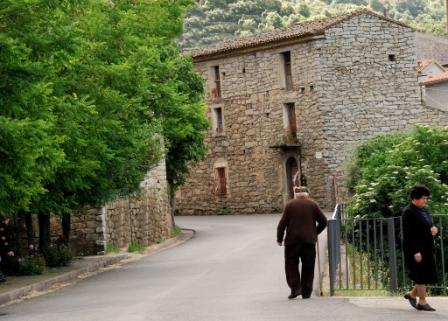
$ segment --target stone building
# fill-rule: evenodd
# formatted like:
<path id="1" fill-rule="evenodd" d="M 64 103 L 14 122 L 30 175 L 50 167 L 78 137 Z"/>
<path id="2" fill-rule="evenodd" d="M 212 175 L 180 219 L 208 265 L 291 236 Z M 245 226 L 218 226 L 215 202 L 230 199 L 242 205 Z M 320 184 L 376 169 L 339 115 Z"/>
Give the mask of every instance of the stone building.
<path id="1" fill-rule="evenodd" d="M 420 60 L 422 61 L 417 61 L 417 75 L 419 82 L 421 82 L 438 75 L 443 73 L 446 71 L 445 68 L 440 65 L 437 61 L 429 60 Z"/>
<path id="2" fill-rule="evenodd" d="M 426 106 L 448 112 L 448 71 L 445 71 L 433 76 L 425 78 L 426 79 L 420 82 L 422 90 L 422 97 L 423 101 Z"/>
<path id="3" fill-rule="evenodd" d="M 417 75 L 420 86 L 420 94 L 422 103 L 429 107 L 438 109 L 448 111 L 448 71 L 436 61 L 430 60 L 417 61 Z"/>
<path id="4" fill-rule="evenodd" d="M 402 23 L 366 10 L 362 10 L 326 19 L 301 23 L 277 30 L 227 42 L 191 53 L 196 68 L 206 82 L 206 100 L 211 126 L 206 139 L 209 149 L 206 159 L 192 169 L 189 178 L 176 197 L 178 215 L 266 213 L 281 211 L 285 203 L 292 196 L 292 180 L 296 173 L 300 183 L 308 185 L 314 198 L 327 210 L 348 197 L 344 182 L 344 176 L 347 160 L 356 145 L 379 133 L 408 130 L 420 123 L 439 125 L 448 125 L 448 113 L 421 106 L 416 71 L 415 37 L 414 30 Z"/>

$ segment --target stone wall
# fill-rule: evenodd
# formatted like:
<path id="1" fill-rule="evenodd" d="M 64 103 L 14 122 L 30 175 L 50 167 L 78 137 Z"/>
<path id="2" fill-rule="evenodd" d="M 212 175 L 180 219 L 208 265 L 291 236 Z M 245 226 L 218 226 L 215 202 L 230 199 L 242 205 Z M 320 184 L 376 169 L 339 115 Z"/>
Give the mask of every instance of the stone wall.
<path id="1" fill-rule="evenodd" d="M 79 255 L 96 254 L 103 251 L 108 244 L 122 248 L 127 246 L 131 243 L 137 243 L 145 246 L 162 241 L 170 237 L 173 226 L 173 222 L 168 197 L 168 187 L 166 176 L 165 160 L 163 159 L 158 166 L 149 171 L 141 185 L 141 190 L 137 196 L 127 199 L 121 199 L 111 203 L 103 208 L 86 208 L 71 215 L 71 225 L 70 246 L 73 251 Z M 54 241 L 62 234 L 60 217 L 52 216 L 51 221 L 51 236 Z"/>
<path id="2" fill-rule="evenodd" d="M 81 210 L 73 213 L 72 213 L 70 218 L 71 222 L 71 226 L 69 248 L 77 255 L 91 255 L 103 251 L 103 246 L 97 242 L 102 233 L 98 233 L 101 229 L 102 224 L 99 217 L 100 209 L 96 208 L 86 207 Z M 62 235 L 62 231 L 61 218 L 53 214 L 50 219 L 50 225 L 51 229 L 50 234 L 52 241 L 58 240 Z M 34 230 L 36 233 L 36 243 L 38 243 L 38 230 L 37 217 L 35 217 Z"/>
<path id="3" fill-rule="evenodd" d="M 122 199 L 109 204 L 102 210 L 101 215 L 103 226 L 102 232 L 104 236 L 105 244 L 111 244 L 118 247 L 125 247 L 132 243 L 137 243 L 146 246 L 151 244 L 160 242 L 170 237 L 173 226 L 171 211 L 168 196 L 168 186 L 166 178 L 166 173 L 165 160 L 163 159 L 158 166 L 152 169 L 146 176 L 141 185 L 141 190 L 140 194 L 128 199 Z"/>
<path id="4" fill-rule="evenodd" d="M 319 93 L 319 102 L 325 134 L 325 144 L 323 152 L 323 159 L 326 165 L 326 190 L 327 197 L 335 193 L 339 202 L 348 199 L 348 193 L 344 186 L 344 176 L 348 159 L 355 147 L 373 136 L 382 133 L 410 130 L 418 124 L 428 124 L 438 126 L 448 126 L 448 114 L 421 106 L 417 77 L 415 53 L 415 36 L 413 30 L 395 24 L 370 15 L 360 15 L 326 30 L 325 39 L 319 51 L 319 63 L 320 69 L 316 89 Z M 336 186 L 332 185 L 335 177 Z"/>
<path id="5" fill-rule="evenodd" d="M 317 55 L 313 41 L 280 48 L 260 51 L 213 61 L 208 61 L 194 64 L 206 82 L 208 91 L 206 97 L 209 119 L 214 123 L 213 109 L 219 107 L 223 109 L 224 129 L 222 133 L 216 132 L 212 126 L 207 134 L 206 140 L 209 150 L 205 160 L 192 169 L 186 183 L 176 195 L 178 214 L 221 214 L 268 213 L 281 211 L 287 198 L 285 164 L 287 157 L 300 158 L 299 151 L 294 149 L 286 150 L 272 147 L 287 142 L 283 121 L 284 105 L 288 103 L 295 103 L 298 132 L 298 138 L 305 158 L 322 149 L 323 141 L 322 126 L 318 111 L 317 96 L 313 89 L 317 70 Z M 229 177 L 229 194 L 224 196 L 214 194 L 214 167 L 217 162 L 227 164 Z M 306 176 L 312 192 L 319 190 L 323 162 L 303 161 L 303 174 Z M 281 77 L 281 52 L 290 51 L 293 62 L 293 88 L 287 91 Z M 212 98 L 214 65 L 219 65 L 221 76 L 221 98 Z"/>

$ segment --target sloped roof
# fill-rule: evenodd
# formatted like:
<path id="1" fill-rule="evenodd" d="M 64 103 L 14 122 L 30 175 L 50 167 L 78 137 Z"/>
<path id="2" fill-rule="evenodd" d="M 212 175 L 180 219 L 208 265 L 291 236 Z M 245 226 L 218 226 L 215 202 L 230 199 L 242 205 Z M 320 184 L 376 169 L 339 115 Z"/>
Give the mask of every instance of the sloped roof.
<path id="1" fill-rule="evenodd" d="M 429 77 L 420 83 L 426 86 L 430 85 L 444 82 L 448 82 L 448 71 L 442 73 L 432 77 Z"/>
<path id="2" fill-rule="evenodd" d="M 417 61 L 417 68 L 416 66 L 417 71 L 421 72 L 423 70 L 430 65 L 433 61 L 428 59 L 423 59 L 425 60 L 421 60 Z"/>
<path id="3" fill-rule="evenodd" d="M 439 36 L 428 33 L 416 32 L 416 48 L 417 60 L 431 60 L 439 62 L 442 65 L 448 65 L 448 37 L 444 36 Z"/>
<path id="4" fill-rule="evenodd" d="M 432 64 L 438 67 L 442 72 L 445 71 L 445 68 L 442 66 L 436 61 L 426 59 L 424 60 L 417 61 L 417 66 L 416 68 L 418 72 L 421 72 L 426 68 Z"/>
<path id="5" fill-rule="evenodd" d="M 238 50 L 251 48 L 278 42 L 302 38 L 324 34 L 326 30 L 335 25 L 360 15 L 367 14 L 398 25 L 412 29 L 411 27 L 399 21 L 378 14 L 366 9 L 361 9 L 349 13 L 318 20 L 308 21 L 295 24 L 283 28 L 279 28 L 269 32 L 260 33 L 249 37 L 239 38 L 214 45 L 202 50 L 194 50 L 189 53 L 193 58 L 197 59 L 220 54 L 223 54 Z"/>

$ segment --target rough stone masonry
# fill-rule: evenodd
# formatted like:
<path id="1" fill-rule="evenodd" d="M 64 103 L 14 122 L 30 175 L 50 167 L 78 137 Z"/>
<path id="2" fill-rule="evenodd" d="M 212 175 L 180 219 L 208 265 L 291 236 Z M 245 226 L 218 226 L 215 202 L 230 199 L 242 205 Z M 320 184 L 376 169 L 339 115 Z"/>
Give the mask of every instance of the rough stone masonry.
<path id="1" fill-rule="evenodd" d="M 168 196 L 168 186 L 166 175 L 165 159 L 162 159 L 159 164 L 148 172 L 140 186 L 140 192 L 132 197 L 119 199 L 109 203 L 103 208 L 86 207 L 71 215 L 71 226 L 70 247 L 76 254 L 83 255 L 102 253 L 109 244 L 119 248 L 124 248 L 133 243 L 148 246 L 170 238 L 174 224 Z M 53 216 L 51 224 L 52 228 L 51 234 L 53 239 L 62 234 L 60 218 Z"/>
<path id="2" fill-rule="evenodd" d="M 330 209 L 337 203 L 348 199 L 344 181 L 347 163 L 354 148 L 371 137 L 380 133 L 411 130 L 417 124 L 448 126 L 448 113 L 422 106 L 418 92 L 414 30 L 402 23 L 365 10 L 352 13 L 312 22 L 306 22 L 247 38 L 238 39 L 191 53 L 196 68 L 206 83 L 206 99 L 211 126 L 206 138 L 209 150 L 205 160 L 192 168 L 189 179 L 176 195 L 177 212 L 181 215 L 268 213 L 281 211 L 291 194 L 292 180 L 296 173 L 300 183 L 308 185 L 314 198 L 325 208 Z"/>

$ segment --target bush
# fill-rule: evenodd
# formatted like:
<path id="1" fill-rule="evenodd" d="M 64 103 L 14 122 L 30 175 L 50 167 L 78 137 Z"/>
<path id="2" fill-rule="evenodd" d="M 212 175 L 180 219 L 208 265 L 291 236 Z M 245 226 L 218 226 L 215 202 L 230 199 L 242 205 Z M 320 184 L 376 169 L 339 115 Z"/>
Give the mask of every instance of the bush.
<path id="1" fill-rule="evenodd" d="M 47 266 L 52 267 L 68 266 L 72 260 L 73 258 L 73 254 L 65 245 L 59 244 L 55 245 L 51 245 L 48 249 L 44 254 L 45 259 Z"/>
<path id="2" fill-rule="evenodd" d="M 39 275 L 43 273 L 44 272 L 46 263 L 44 257 L 40 256 L 36 256 L 34 257 L 30 257 L 23 260 L 20 264 L 19 274 L 22 275 Z"/>
<path id="3" fill-rule="evenodd" d="M 401 134 L 381 135 L 370 140 L 357 148 L 350 172 L 349 187 L 356 192 L 347 207 L 348 217 L 359 218 L 387 217 L 400 216 L 402 207 L 409 203 L 409 189 L 416 184 L 426 185 L 431 191 L 431 201 L 427 206 L 432 213 L 448 213 L 448 161 L 445 157 L 448 153 L 448 129 L 437 129 L 426 126 L 419 126 L 413 132 L 406 135 Z"/>

